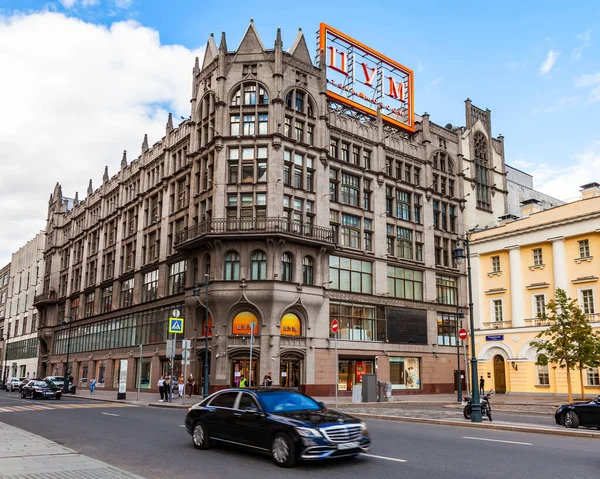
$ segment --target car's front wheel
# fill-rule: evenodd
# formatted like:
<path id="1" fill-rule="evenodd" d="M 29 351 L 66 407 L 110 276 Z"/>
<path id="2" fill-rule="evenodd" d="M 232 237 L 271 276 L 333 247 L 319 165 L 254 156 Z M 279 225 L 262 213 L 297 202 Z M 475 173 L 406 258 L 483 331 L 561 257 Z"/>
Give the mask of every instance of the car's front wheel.
<path id="1" fill-rule="evenodd" d="M 580 421 L 578 415 L 573 411 L 567 411 L 564 416 L 564 420 L 563 422 L 566 428 L 578 428 L 580 423 Z"/>
<path id="2" fill-rule="evenodd" d="M 55 399 L 58 400 L 60 400 L 62 396 L 61 393 L 59 393 L 55 395 Z"/>
<path id="3" fill-rule="evenodd" d="M 25 392 L 23 390 L 21 393 L 21 398 L 23 398 L 23 400 L 26 396 Z"/>
<path id="4" fill-rule="evenodd" d="M 283 433 L 278 433 L 273 438 L 271 449 L 272 456 L 276 464 L 281 467 L 292 467 L 295 465 L 296 461 L 294 445 L 289 437 Z"/>
<path id="5" fill-rule="evenodd" d="M 210 440 L 207 434 L 206 428 L 201 422 L 197 422 L 193 427 L 192 436 L 194 446 L 198 449 L 206 449 L 210 447 Z"/>

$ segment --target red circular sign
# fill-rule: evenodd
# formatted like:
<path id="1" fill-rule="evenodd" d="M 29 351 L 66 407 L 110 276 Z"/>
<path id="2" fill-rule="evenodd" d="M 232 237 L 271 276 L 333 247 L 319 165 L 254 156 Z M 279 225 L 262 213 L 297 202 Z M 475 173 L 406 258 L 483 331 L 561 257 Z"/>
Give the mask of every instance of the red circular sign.
<path id="1" fill-rule="evenodd" d="M 336 333 L 338 331 L 339 323 L 337 319 L 333 319 L 331 325 L 331 329 L 332 333 Z"/>
<path id="2" fill-rule="evenodd" d="M 458 331 L 458 335 L 459 339 L 463 340 L 467 339 L 468 333 L 466 329 L 463 328 Z"/>

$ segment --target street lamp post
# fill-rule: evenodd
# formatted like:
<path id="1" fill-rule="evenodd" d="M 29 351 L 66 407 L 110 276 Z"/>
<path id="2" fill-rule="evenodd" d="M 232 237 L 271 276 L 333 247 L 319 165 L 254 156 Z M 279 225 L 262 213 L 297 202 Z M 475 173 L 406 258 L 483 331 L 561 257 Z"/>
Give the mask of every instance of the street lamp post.
<path id="1" fill-rule="evenodd" d="M 479 391 L 477 387 L 478 375 L 477 361 L 475 347 L 473 302 L 470 253 L 470 232 L 467 231 L 464 238 L 458 238 L 456 248 L 453 252 L 454 259 L 459 263 L 466 258 L 467 262 L 467 276 L 468 282 L 469 304 L 470 337 L 471 343 L 471 375 L 473 388 L 472 395 L 472 422 L 477 423 L 482 422 L 481 408 Z M 459 243 L 462 243 L 463 248 Z"/>
<path id="2" fill-rule="evenodd" d="M 198 298 L 199 294 L 199 286 L 205 286 L 205 332 L 204 330 L 205 338 L 205 356 L 203 372 L 203 391 L 202 393 L 204 398 L 208 397 L 209 389 L 209 374 L 208 353 L 209 355 L 208 342 L 209 323 L 208 296 L 209 291 L 208 289 L 210 281 L 209 279 L 209 275 L 205 273 L 205 279 L 206 279 L 204 283 L 196 283 L 193 291 L 193 295 Z"/>
<path id="3" fill-rule="evenodd" d="M 72 329 L 69 323 L 68 329 L 67 352 L 66 358 L 66 362 L 64 368 L 64 372 L 63 393 L 68 394 L 69 380 L 68 370 L 70 350 L 71 334 Z M 61 324 L 66 325 L 67 323 L 64 319 Z"/>
<path id="4" fill-rule="evenodd" d="M 6 366 L 7 356 L 8 342 L 10 338 L 10 324 L 7 324 L 7 335 L 6 340 L 5 342 L 3 338 L 0 338 L 0 340 L 4 341 L 4 347 L 2 365 L 2 385 L 1 389 L 6 389 Z"/>
<path id="5" fill-rule="evenodd" d="M 462 377 L 461 373 L 460 352 L 460 340 L 458 336 L 459 326 L 459 319 L 463 319 L 464 314 L 459 311 L 460 307 L 457 304 L 456 321 L 456 337 L 457 359 L 457 402 L 462 403 Z M 462 328 L 462 320 L 460 325 Z"/>

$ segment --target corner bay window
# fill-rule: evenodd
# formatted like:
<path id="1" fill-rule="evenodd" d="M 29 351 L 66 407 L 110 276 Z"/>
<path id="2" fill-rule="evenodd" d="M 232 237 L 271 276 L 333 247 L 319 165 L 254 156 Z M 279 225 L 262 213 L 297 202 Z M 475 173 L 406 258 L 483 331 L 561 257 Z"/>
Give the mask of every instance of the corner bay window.
<path id="1" fill-rule="evenodd" d="M 336 289 L 361 293 L 366 293 L 370 294 L 372 291 L 372 263 L 370 262 L 335 256 L 330 256 L 329 272 L 330 271 L 331 288 Z"/>
<path id="2" fill-rule="evenodd" d="M 367 305 L 354 303 L 336 302 L 330 302 L 330 312 L 329 310 L 330 322 L 335 319 L 339 321 L 338 339 L 344 340 L 365 341 L 381 341 L 385 340 L 385 320 L 376 318 L 376 307 Z M 334 333 L 330 333 L 330 337 L 335 337 Z"/>

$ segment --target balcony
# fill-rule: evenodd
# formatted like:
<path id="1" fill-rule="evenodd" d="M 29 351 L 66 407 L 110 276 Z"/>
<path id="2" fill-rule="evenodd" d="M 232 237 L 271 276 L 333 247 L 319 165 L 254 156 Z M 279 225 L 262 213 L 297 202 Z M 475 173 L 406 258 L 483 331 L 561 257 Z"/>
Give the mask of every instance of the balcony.
<path id="1" fill-rule="evenodd" d="M 492 322 L 487 322 L 483 323 L 484 330 L 485 329 L 492 329 L 490 330 L 497 329 L 507 328 L 511 327 L 512 323 L 511 321 L 496 321 Z"/>
<path id="2" fill-rule="evenodd" d="M 57 293 L 53 289 L 49 291 L 45 291 L 41 294 L 34 297 L 34 306 L 46 304 L 55 304 L 57 301 Z"/>
<path id="3" fill-rule="evenodd" d="M 587 314 L 585 315 L 588 322 L 591 323 L 600 322 L 600 313 L 593 313 L 591 314 Z"/>
<path id="4" fill-rule="evenodd" d="M 238 219 L 218 218 L 205 221 L 176 233 L 174 246 L 179 249 L 185 249 L 196 246 L 206 239 L 220 237 L 245 238 L 271 236 L 293 237 L 305 243 L 335 246 L 335 242 L 333 229 L 328 227 L 314 226 L 309 223 L 291 220 L 281 217 L 274 218 L 248 218 Z"/>
<path id="5" fill-rule="evenodd" d="M 542 326 L 546 326 L 550 325 L 550 321 L 540 318 L 532 318 L 528 319 L 525 319 L 525 325 L 528 326 L 533 327 L 538 326 L 536 327 Z"/>

